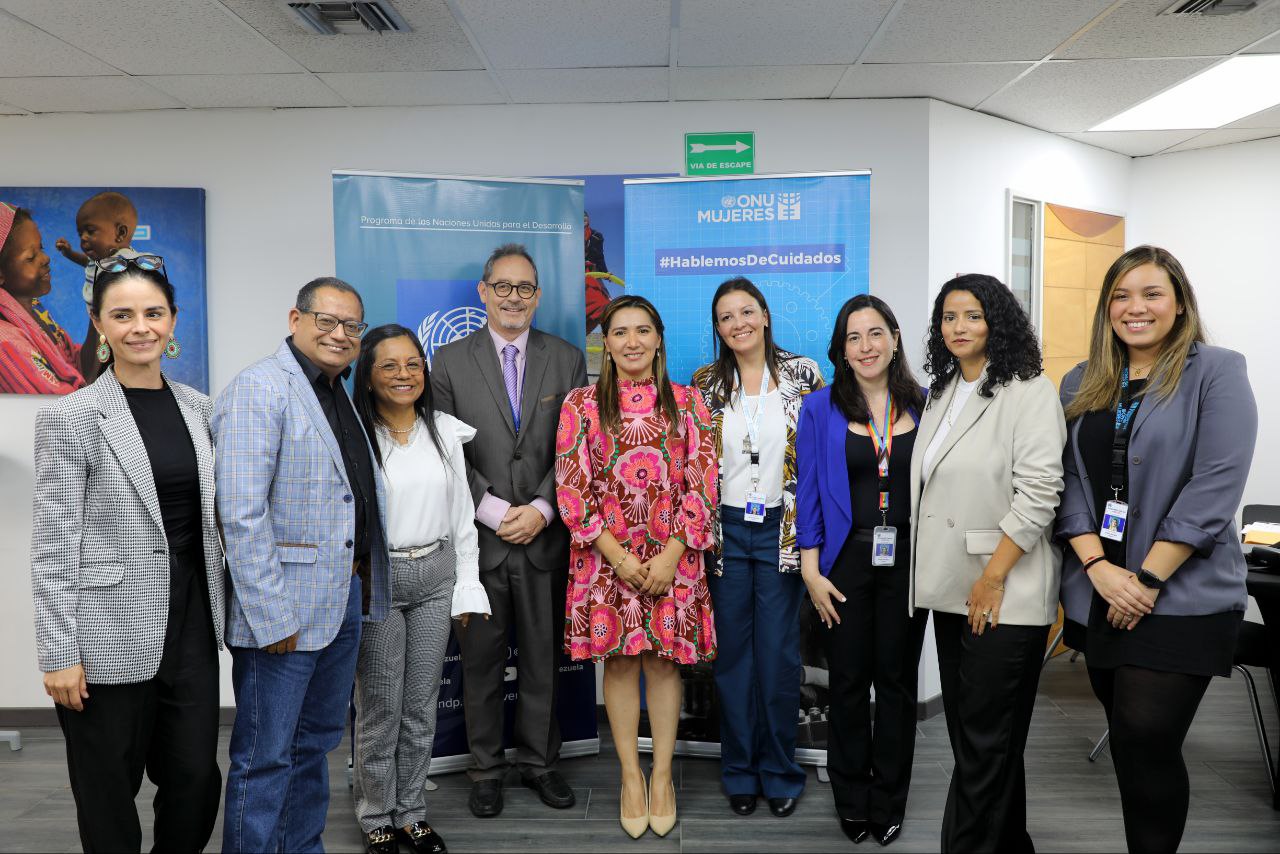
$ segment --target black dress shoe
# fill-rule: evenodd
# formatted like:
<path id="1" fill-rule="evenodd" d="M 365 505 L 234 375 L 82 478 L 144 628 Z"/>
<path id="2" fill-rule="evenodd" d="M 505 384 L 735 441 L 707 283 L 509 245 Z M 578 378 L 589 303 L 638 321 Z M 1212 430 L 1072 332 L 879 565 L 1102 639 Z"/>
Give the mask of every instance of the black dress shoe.
<path id="1" fill-rule="evenodd" d="M 397 839 L 412 850 L 416 854 L 447 854 L 447 848 L 442 838 L 424 820 L 411 824 L 407 831 L 403 828 L 396 828 L 395 833 Z"/>
<path id="2" fill-rule="evenodd" d="M 536 792 L 545 805 L 558 809 L 566 809 L 573 806 L 577 802 L 573 791 L 557 771 L 549 771 L 535 777 L 528 777 L 523 779 L 523 784 Z"/>
<path id="3" fill-rule="evenodd" d="M 856 844 L 865 840 L 869 834 L 869 823 L 865 820 L 842 819 L 840 821 L 842 831 L 850 841 Z"/>
<path id="4" fill-rule="evenodd" d="M 364 836 L 364 842 L 365 850 L 371 854 L 398 854 L 398 848 L 394 828 L 390 826 L 382 826 L 367 832 Z"/>
<path id="5" fill-rule="evenodd" d="M 901 830 L 901 821 L 894 821 L 888 824 L 882 824 L 871 822 L 868 823 L 869 829 L 881 846 L 886 846 L 895 841 L 899 837 Z"/>
<path id="6" fill-rule="evenodd" d="M 473 782 L 469 799 L 469 807 L 474 816 L 481 818 L 495 817 L 500 814 L 503 808 L 503 801 L 501 780 L 495 779 L 487 779 Z"/>
<path id="7" fill-rule="evenodd" d="M 794 811 L 798 802 L 798 798 L 769 798 L 768 801 L 770 812 L 777 817 L 786 817 L 791 815 Z"/>
<path id="8" fill-rule="evenodd" d="M 743 816 L 750 815 L 755 811 L 757 803 L 757 796 L 752 794 L 729 795 L 729 801 L 732 811 L 737 814 Z"/>

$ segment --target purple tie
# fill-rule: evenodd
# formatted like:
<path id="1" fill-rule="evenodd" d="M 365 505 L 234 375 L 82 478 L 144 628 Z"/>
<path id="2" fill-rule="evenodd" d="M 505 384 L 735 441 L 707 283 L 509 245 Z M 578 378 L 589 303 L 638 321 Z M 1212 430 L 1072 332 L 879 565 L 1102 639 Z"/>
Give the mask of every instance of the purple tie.
<path id="1" fill-rule="evenodd" d="M 518 377 L 516 361 L 518 349 L 514 344 L 508 344 L 502 349 L 503 361 L 503 375 L 507 393 L 512 412 L 515 430 L 518 434 L 520 426 L 520 403 L 518 391 Z"/>

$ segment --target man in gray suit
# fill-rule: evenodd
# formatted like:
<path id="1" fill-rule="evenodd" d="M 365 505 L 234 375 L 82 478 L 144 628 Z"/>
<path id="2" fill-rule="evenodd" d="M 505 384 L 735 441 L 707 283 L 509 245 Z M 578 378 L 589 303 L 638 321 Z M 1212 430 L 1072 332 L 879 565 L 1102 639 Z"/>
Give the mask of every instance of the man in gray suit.
<path id="1" fill-rule="evenodd" d="M 481 579 L 492 607 L 492 617 L 458 628 L 463 664 L 465 717 L 473 762 L 470 810 L 478 817 L 494 817 L 502 811 L 502 781 L 509 767 L 503 751 L 504 677 L 510 628 L 514 625 L 519 653 L 519 693 L 515 715 L 516 764 L 524 782 L 550 807 L 565 809 L 576 803 L 573 792 L 554 768 L 561 743 L 555 712 L 555 687 L 562 635 L 563 594 L 568 570 L 568 532 L 555 513 L 555 440 L 561 403 L 569 390 L 587 384 L 584 353 L 563 340 L 530 328 L 540 297 L 536 267 L 525 246 L 509 243 L 492 251 L 477 287 L 488 317 L 487 326 L 435 352 L 431 371 L 436 407 L 478 429 L 478 438 L 464 447 L 478 524 Z"/>

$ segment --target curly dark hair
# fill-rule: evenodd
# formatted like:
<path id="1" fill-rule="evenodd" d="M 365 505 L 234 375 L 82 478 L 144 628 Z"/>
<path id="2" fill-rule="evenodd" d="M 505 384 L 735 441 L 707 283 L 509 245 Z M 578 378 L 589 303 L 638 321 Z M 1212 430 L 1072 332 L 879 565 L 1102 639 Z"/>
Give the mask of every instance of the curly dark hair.
<path id="1" fill-rule="evenodd" d="M 986 379 L 977 391 L 983 397 L 992 397 L 995 386 L 1008 384 L 1012 379 L 1029 380 L 1043 373 L 1041 353 L 1035 330 L 1011 291 L 995 277 L 983 274 L 965 274 L 952 279 L 943 285 L 935 300 L 926 345 L 924 369 L 931 377 L 929 405 L 935 400 L 959 369 L 958 360 L 947 347 L 940 329 L 945 298 L 954 291 L 964 291 L 972 294 L 981 305 L 988 330 Z"/>

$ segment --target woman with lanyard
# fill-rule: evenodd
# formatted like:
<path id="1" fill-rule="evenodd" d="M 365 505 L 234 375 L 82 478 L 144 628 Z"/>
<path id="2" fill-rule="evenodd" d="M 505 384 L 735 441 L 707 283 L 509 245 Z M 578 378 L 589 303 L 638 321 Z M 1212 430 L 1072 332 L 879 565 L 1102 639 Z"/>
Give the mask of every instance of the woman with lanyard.
<path id="1" fill-rule="evenodd" d="M 1089 359 L 1064 377 L 1061 394 L 1069 424 L 1069 441 L 1064 455 L 1065 485 L 1055 535 L 1069 544 L 1061 581 L 1070 645 L 1086 652 L 1090 682 L 1107 715 L 1129 851 L 1175 851 L 1180 843 L 1189 803 L 1189 781 L 1180 748 L 1212 675 L 1230 674 L 1238 629 L 1246 606 L 1245 566 L 1234 522 L 1250 467 L 1257 429 L 1257 409 L 1241 354 L 1205 344 L 1195 296 L 1181 264 L 1167 250 L 1143 245 L 1121 255 L 1106 273 L 1093 324 Z"/>
<path id="2" fill-rule="evenodd" d="M 916 732 L 917 669 L 928 613 L 907 614 L 911 538 L 909 474 L 923 394 L 899 348 L 900 330 L 892 310 L 876 296 L 859 295 L 846 302 L 839 312 L 828 351 L 835 372 L 832 385 L 807 397 L 803 406 L 797 441 L 799 476 L 797 530 L 803 578 L 819 616 L 825 625 L 830 694 L 827 764 L 842 830 L 856 844 L 871 834 L 884 846 L 898 838 L 905 814 Z M 875 728 L 870 714 L 870 690 L 875 685 Z"/>
<path id="3" fill-rule="evenodd" d="M 932 376 L 929 403 L 921 419 L 911 473 L 913 536 L 911 605 L 933 610 L 944 709 L 955 762 L 942 824 L 941 851 L 1031 851 L 1034 845 L 1027 832 L 1024 754 L 1049 627 L 1057 617 L 1060 556 L 1049 539 L 1062 486 L 1063 415 L 1052 382 L 1043 375 L 1036 333 L 1011 291 L 994 277 L 974 273 L 947 281 L 935 300 L 927 346 L 926 368 Z"/>
<path id="4" fill-rule="evenodd" d="M 780 349 L 774 343 L 768 306 L 758 287 L 743 277 L 722 282 L 712 299 L 712 319 L 717 338 L 717 359 L 694 373 L 693 382 L 701 391 L 711 413 L 716 453 L 721 462 L 716 542 L 721 544 L 709 582 L 720 646 L 713 670 L 719 695 L 722 781 L 733 812 L 750 815 L 762 793 L 775 817 L 791 815 L 803 790 L 806 776 L 795 761 L 797 714 L 800 704 L 801 668 L 798 613 L 803 591 L 795 542 L 795 434 L 802 398 L 823 384 L 815 361 Z"/>

